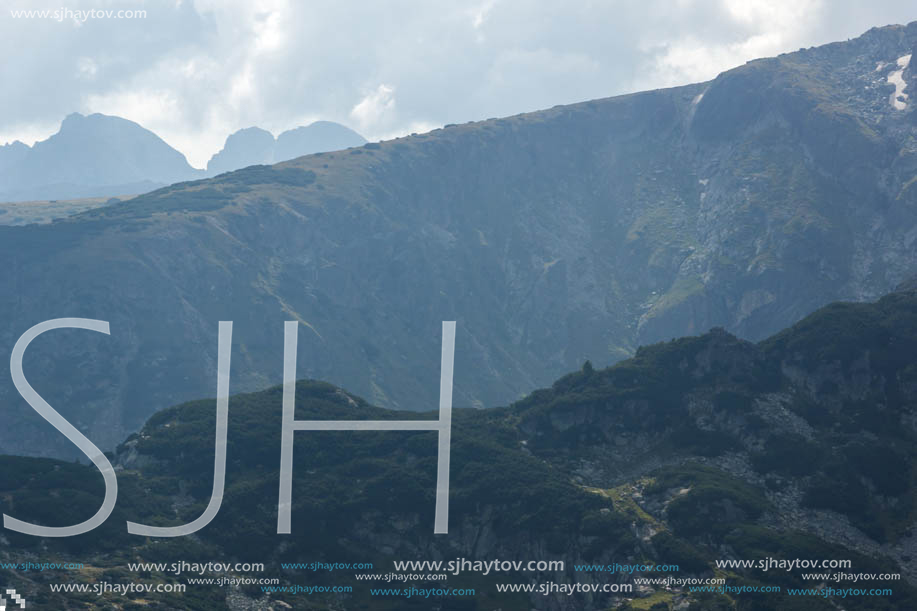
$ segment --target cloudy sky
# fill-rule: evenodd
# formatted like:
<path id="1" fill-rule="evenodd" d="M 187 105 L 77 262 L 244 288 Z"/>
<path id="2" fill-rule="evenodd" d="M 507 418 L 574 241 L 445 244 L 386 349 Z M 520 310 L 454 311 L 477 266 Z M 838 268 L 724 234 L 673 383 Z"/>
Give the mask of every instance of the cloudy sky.
<path id="1" fill-rule="evenodd" d="M 254 125 L 278 132 L 319 119 L 338 120 L 374 141 L 457 122 L 511 114 L 599 97 L 704 80 L 750 59 L 857 36 L 869 27 L 917 20 L 917 5 L 911 0 L 551 0 L 466 0 L 452 3 L 432 0 L 329 1 L 291 0 L 168 0 L 132 1 L 55 0 L 32 2 L 0 0 L 0 144 L 17 138 L 29 144 L 53 134 L 64 116 L 72 112 L 114 114 L 139 122 L 185 153 L 192 164 L 202 168 L 232 130 Z M 13 18 L 12 11 L 35 9 L 145 10 L 145 19 Z"/>

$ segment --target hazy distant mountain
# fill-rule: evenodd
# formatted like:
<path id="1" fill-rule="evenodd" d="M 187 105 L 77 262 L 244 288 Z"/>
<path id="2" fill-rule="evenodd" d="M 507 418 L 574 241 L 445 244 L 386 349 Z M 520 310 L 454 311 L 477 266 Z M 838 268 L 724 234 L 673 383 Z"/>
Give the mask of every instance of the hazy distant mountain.
<path id="1" fill-rule="evenodd" d="M 0 148 L 0 200 L 64 199 L 141 192 L 176 182 L 201 177 L 201 172 L 191 167 L 183 155 L 150 131 L 129 120 L 100 114 L 84 115 L 73 113 L 64 120 L 58 133 L 30 147 L 18 142 Z"/>
<path id="2" fill-rule="evenodd" d="M 857 39 L 750 62 L 708 82 L 570 105 L 297 159 L 274 166 L 255 166 L 196 183 L 181 184 L 45 226 L 0 228 L 0 346 L 7 350 L 34 323 L 66 315 L 110 320 L 112 335 L 56 332 L 37 340 L 26 356 L 26 372 L 38 390 L 101 446 L 110 447 L 158 408 L 213 393 L 218 320 L 234 320 L 233 391 L 256 389 L 281 379 L 284 320 L 301 321 L 299 374 L 346 386 L 379 406 L 421 410 L 438 404 L 440 321 L 457 319 L 455 405 L 503 405 L 589 360 L 600 366 L 633 354 L 638 345 L 720 327 L 747 339 L 762 339 L 831 301 L 872 298 L 891 290 L 917 270 L 917 113 L 901 94 L 917 88 L 909 58 L 917 46 L 917 23 L 871 30 Z M 0 452 L 52 453 L 65 444 L 17 396 L 8 377 L 0 379 Z"/>
<path id="3" fill-rule="evenodd" d="M 223 149 L 212 157 L 205 172 L 189 165 L 185 157 L 152 132 L 134 122 L 118 117 L 99 114 L 84 115 L 74 113 L 65 118 L 58 133 L 30 147 L 18 141 L 0 147 L 0 201 L 17 201 L 84 198 L 148 192 L 172 183 L 201 178 L 253 165 L 274 163 L 317 152 L 337 150 L 364 144 L 366 140 L 354 131 L 337 123 L 322 121 L 284 132 L 276 140 L 271 133 L 256 127 L 242 129 L 228 137 Z"/>
<path id="4" fill-rule="evenodd" d="M 278 136 L 274 158 L 275 163 L 314 153 L 333 151 L 362 145 L 368 142 L 361 135 L 347 127 L 337 123 L 326 121 L 318 121 L 306 126 L 300 127 L 283 132 Z"/>
<path id="5" fill-rule="evenodd" d="M 314 153 L 339 150 L 364 144 L 366 140 L 356 132 L 342 125 L 327 121 L 319 121 L 312 124 L 283 132 L 276 140 L 270 132 L 256 127 L 246 128 L 238 131 L 228 137 L 223 149 L 212 157 L 207 167 L 208 173 L 212 175 L 254 165 L 275 163 Z"/>
<path id="6" fill-rule="evenodd" d="M 217 174 L 252 165 L 273 163 L 275 143 L 274 136 L 268 131 L 255 127 L 250 127 L 238 131 L 228 136 L 223 149 L 215 154 L 208 163 L 206 171 L 210 174 Z"/>
<path id="7" fill-rule="evenodd" d="M 12 170 L 26 157 L 31 149 L 26 145 L 18 140 L 14 142 L 0 146 L 0 176 L 7 177 Z"/>

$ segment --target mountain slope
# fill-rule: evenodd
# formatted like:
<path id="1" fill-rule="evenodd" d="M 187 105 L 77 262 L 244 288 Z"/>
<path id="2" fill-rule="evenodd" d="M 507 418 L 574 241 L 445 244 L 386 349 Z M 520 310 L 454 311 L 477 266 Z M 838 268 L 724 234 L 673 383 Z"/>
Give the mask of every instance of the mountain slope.
<path id="1" fill-rule="evenodd" d="M 917 225 L 917 144 L 914 105 L 893 106 L 888 76 L 917 43 L 917 23 L 871 30 L 855 40 L 750 63 L 706 83 L 575 104 L 529 114 L 446 128 L 427 134 L 230 173 L 207 181 L 178 185 L 44 227 L 0 229 L 0 255 L 7 264 L 0 274 L 0 345 L 9 346 L 32 324 L 62 315 L 110 320 L 111 338 L 61 332 L 41 338 L 26 357 L 26 372 L 52 403 L 107 448 L 159 408 L 210 392 L 218 320 L 236 321 L 233 390 L 254 390 L 280 381 L 283 320 L 302 321 L 299 374 L 340 384 L 383 406 L 420 411 L 436 404 L 440 321 L 457 319 L 456 405 L 504 405 L 589 359 L 602 366 L 631 354 L 638 345 L 721 326 L 747 339 L 761 339 L 834 299 L 870 299 L 893 289 L 913 267 Z M 10 428 L 0 432 L 0 447 L 11 453 L 55 453 L 54 438 L 0 379 L 0 399 Z M 900 74 L 906 84 L 914 81 L 909 67 Z"/>
<path id="2" fill-rule="evenodd" d="M 644 609 L 648 608 L 733 609 L 907 609 L 917 605 L 915 540 L 910 528 L 917 513 L 917 427 L 917 292 L 906 290 L 871 304 L 833 304 L 757 345 L 719 331 L 642 348 L 635 357 L 600 371 L 588 365 L 505 409 L 456 411 L 453 428 L 449 535 L 432 536 L 437 440 L 430 432 L 298 432 L 295 436 L 292 535 L 275 535 L 282 392 L 280 388 L 230 398 L 226 495 L 218 517 L 196 537 L 157 543 L 125 533 L 124 519 L 169 526 L 195 518 L 207 504 L 212 484 L 214 401 L 198 401 L 161 411 L 113 454 L 122 487 L 117 512 L 96 534 L 66 540 L 40 541 L 10 533 L 4 551 L 13 562 L 39 544 L 56 559 L 77 558 L 118 579 L 184 582 L 169 572 L 126 573 L 123 563 L 180 557 L 266 562 L 266 573 L 288 583 L 353 584 L 349 597 L 266 595 L 258 588 L 244 590 L 250 604 L 266 609 L 278 599 L 302 609 L 416 608 L 403 599 L 369 597 L 369 583 L 354 579 L 354 569 L 327 574 L 281 569 L 280 562 L 371 562 L 377 574 L 390 572 L 393 560 L 565 560 L 564 570 L 452 575 L 435 587 L 475 587 L 473 599 L 436 598 L 444 609 Z M 91 514 L 101 495 L 101 479 L 93 469 L 41 459 L 1 457 L 0 480 L 6 511 L 58 526 Z M 661 576 L 653 571 L 630 574 L 576 566 L 613 564 L 678 564 L 675 578 L 724 576 L 731 587 L 781 586 L 783 593 L 718 595 L 689 592 L 685 587 L 644 586 L 626 594 L 500 595 L 496 583 L 634 583 L 636 578 Z M 805 579 L 806 570 L 715 569 L 715 560 L 850 559 L 846 573 L 903 573 L 902 581 L 869 580 L 830 586 L 893 587 L 885 596 L 790 596 L 787 588 L 815 588 L 826 579 Z M 297 386 L 297 419 L 430 419 L 434 414 L 399 413 L 373 407 L 358 397 L 324 383 L 301 381 Z M 50 598 L 44 581 L 86 582 L 99 570 L 76 574 L 43 573 L 31 580 L 7 570 L 8 582 L 62 609 L 76 602 Z M 246 608 L 220 588 L 191 587 L 200 608 Z M 160 599 L 166 608 L 197 608 L 185 596 Z M 66 494 L 75 501 L 64 514 L 47 498 Z M 416 609 L 430 609 L 430 600 L 417 600 Z"/>

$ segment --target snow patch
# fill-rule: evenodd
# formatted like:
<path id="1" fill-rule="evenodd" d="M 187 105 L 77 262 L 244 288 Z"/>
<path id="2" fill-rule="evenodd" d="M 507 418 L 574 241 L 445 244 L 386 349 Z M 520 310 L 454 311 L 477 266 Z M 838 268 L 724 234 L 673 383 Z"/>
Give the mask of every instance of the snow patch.
<path id="1" fill-rule="evenodd" d="M 904 110 L 907 106 L 908 94 L 904 92 L 907 86 L 902 76 L 904 71 L 908 66 L 911 58 L 910 54 L 898 58 L 896 63 L 899 69 L 891 72 L 887 78 L 887 82 L 895 86 L 895 92 L 890 95 L 890 102 L 893 107 L 898 110 Z"/>

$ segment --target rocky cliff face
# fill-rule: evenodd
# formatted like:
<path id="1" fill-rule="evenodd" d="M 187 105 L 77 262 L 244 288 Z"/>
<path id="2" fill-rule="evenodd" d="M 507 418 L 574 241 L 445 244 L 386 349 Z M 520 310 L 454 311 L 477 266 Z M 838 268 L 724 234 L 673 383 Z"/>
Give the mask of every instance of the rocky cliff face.
<path id="1" fill-rule="evenodd" d="M 589 359 L 601 366 L 632 354 L 638 345 L 721 326 L 744 339 L 759 340 L 834 299 L 867 299 L 891 290 L 913 267 L 917 209 L 914 105 L 901 96 L 916 85 L 906 58 L 917 43 L 917 23 L 872 30 L 855 40 L 748 63 L 707 83 L 606 99 L 448 128 L 421 135 L 229 174 L 206 181 L 182 184 L 45 227 L 5 228 L 1 232 L 0 346 L 10 346 L 34 322 L 66 315 L 110 320 L 112 337 L 60 332 L 37 341 L 25 364 L 35 387 L 102 445 L 109 447 L 158 408 L 212 392 L 217 320 L 236 321 L 233 390 L 255 389 L 280 380 L 283 320 L 301 321 L 300 375 L 339 383 L 383 406 L 420 410 L 436 405 L 440 321 L 457 319 L 456 405 L 491 406 L 507 403 Z M 53 453 L 60 447 L 5 382 L 0 385 L 3 415 L 11 425 L 0 433 L 0 448 L 6 452 Z"/>

